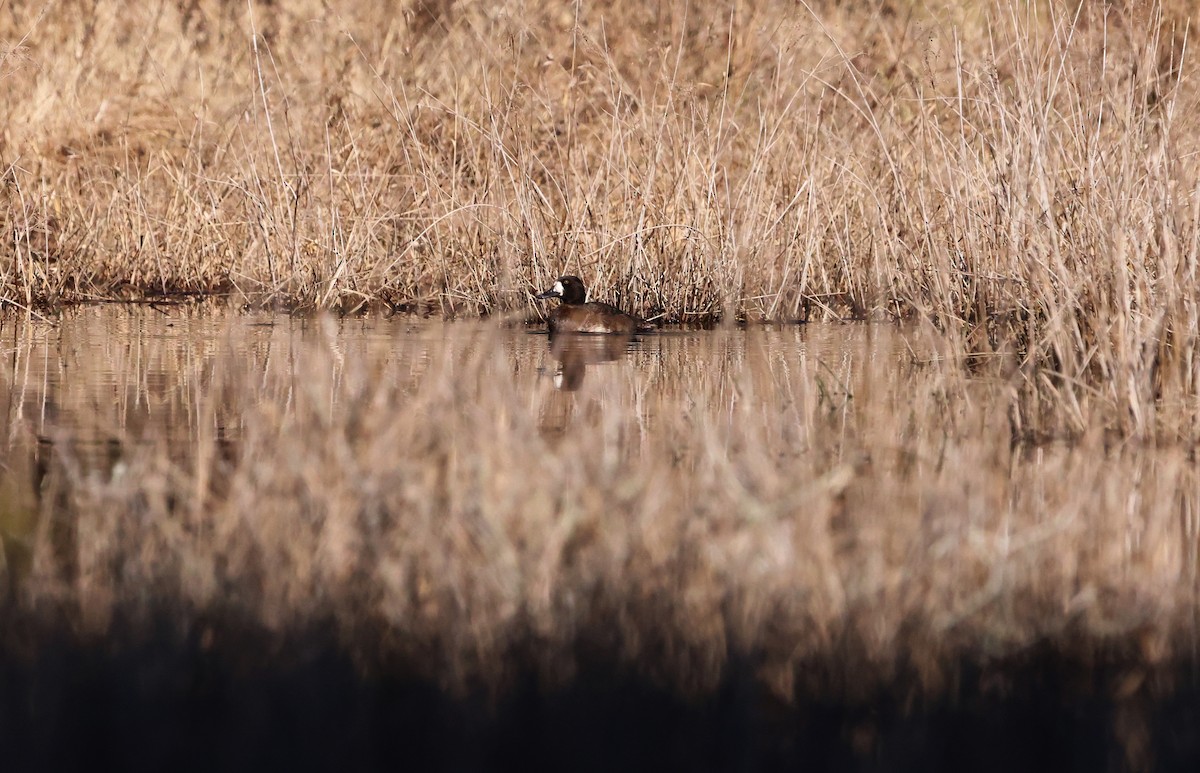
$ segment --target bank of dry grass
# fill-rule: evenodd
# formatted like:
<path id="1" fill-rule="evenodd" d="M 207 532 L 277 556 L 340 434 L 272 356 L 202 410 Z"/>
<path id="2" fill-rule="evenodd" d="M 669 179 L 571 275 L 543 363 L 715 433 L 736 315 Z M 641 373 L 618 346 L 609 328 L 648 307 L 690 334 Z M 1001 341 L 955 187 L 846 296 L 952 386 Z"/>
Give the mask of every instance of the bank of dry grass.
<path id="1" fill-rule="evenodd" d="M 68 302 L 181 293 L 221 294 L 254 304 L 353 309 L 377 303 L 453 314 L 532 313 L 528 292 L 567 270 L 585 276 L 597 294 L 661 320 L 923 317 L 960 338 L 954 357 L 1005 352 L 1020 401 L 1012 418 L 1027 437 L 1078 435 L 1099 424 L 1137 438 L 1197 438 L 1197 423 L 1197 82 L 1187 44 L 1190 4 L 949 3 L 933 11 L 902 4 L 594 4 L 417 2 L 396 13 L 371 3 L 163 3 L 137 8 L 98 2 L 8 3 L 0 23 L 3 195 L 0 291 L 8 304 L 38 310 Z"/>

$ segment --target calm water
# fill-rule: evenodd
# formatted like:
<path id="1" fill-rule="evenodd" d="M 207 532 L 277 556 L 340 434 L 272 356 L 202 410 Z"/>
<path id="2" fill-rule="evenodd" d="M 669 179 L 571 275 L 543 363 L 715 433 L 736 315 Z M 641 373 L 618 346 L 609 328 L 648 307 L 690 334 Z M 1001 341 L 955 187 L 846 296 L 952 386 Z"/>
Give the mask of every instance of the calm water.
<path id="1" fill-rule="evenodd" d="M 498 356 L 482 359 L 483 366 L 515 379 L 530 395 L 530 410 L 541 414 L 547 432 L 564 431 L 573 411 L 595 399 L 637 404 L 636 410 L 649 414 L 661 406 L 643 397 L 647 391 L 673 398 L 694 388 L 699 372 L 734 401 L 739 373 L 757 373 L 777 390 L 761 396 L 763 410 L 771 410 L 770 400 L 796 401 L 804 391 L 903 402 L 912 387 L 903 376 L 925 345 L 893 327 L 817 325 L 709 332 L 668 331 L 632 339 L 592 336 L 553 341 L 541 331 L 479 323 L 452 323 L 383 317 L 329 320 L 272 315 L 239 316 L 182 309 L 155 310 L 149 307 L 102 306 L 72 310 L 55 323 L 8 318 L 0 329 L 0 406 L 6 418 L 0 430 L 0 455 L 8 455 L 8 477 L 33 446 L 70 438 L 86 465 L 113 461 L 114 443 L 165 435 L 185 444 L 198 433 L 215 430 L 232 438 L 241 424 L 236 406 L 217 406 L 218 427 L 204 426 L 202 406 L 211 399 L 214 374 L 234 367 L 249 373 L 290 372 L 299 382 L 316 376 L 334 382 L 334 401 L 346 365 L 408 376 L 416 385 L 434 360 L 491 348 Z M 331 373 L 309 373 L 303 352 L 322 346 L 334 351 Z M 273 393 L 261 399 L 279 401 L 286 412 L 289 396 Z M 10 493 L 21 484 L 10 479 L 0 483 Z"/>

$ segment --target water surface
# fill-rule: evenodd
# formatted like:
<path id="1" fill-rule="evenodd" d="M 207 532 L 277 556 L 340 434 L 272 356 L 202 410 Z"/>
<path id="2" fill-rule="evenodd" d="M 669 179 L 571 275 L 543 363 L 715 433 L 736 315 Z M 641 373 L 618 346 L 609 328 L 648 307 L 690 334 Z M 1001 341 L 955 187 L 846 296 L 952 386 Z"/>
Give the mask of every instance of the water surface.
<path id="1" fill-rule="evenodd" d="M 448 323 L 400 317 L 320 319 L 282 315 L 231 315 L 188 308 L 110 305 L 72 309 L 54 323 L 8 318 L 2 327 L 0 398 L 6 417 L 0 441 L 10 458 L 28 454 L 34 444 L 69 439 L 86 467 L 116 454 L 115 444 L 162 436 L 184 446 L 204 432 L 234 438 L 240 424 L 237 405 L 215 405 L 216 424 L 204 424 L 204 407 L 213 401 L 215 373 L 236 369 L 248 375 L 285 372 L 299 383 L 316 378 L 332 383 L 331 401 L 344 400 L 338 389 L 346 365 L 409 379 L 415 387 L 435 360 L 473 355 L 483 348 L 496 355 L 481 358 L 478 386 L 485 389 L 501 374 L 529 396 L 529 410 L 540 415 L 547 432 L 565 431 L 572 415 L 595 401 L 632 408 L 643 420 L 652 421 L 654 410 L 679 411 L 689 392 L 703 388 L 733 402 L 746 396 L 738 386 L 751 377 L 772 385 L 769 393 L 757 395 L 757 410 L 769 412 L 795 400 L 821 398 L 848 409 L 851 394 L 861 400 L 902 400 L 911 387 L 903 377 L 917 360 L 928 357 L 928 344 L 896 328 L 858 325 L 816 325 L 709 331 L 673 330 L 631 338 L 616 336 L 564 336 L 555 341 L 538 329 L 471 322 Z M 313 349 L 329 350 L 328 372 L 313 373 L 302 354 Z M 288 393 L 258 394 L 260 400 L 275 400 L 287 411 Z"/>

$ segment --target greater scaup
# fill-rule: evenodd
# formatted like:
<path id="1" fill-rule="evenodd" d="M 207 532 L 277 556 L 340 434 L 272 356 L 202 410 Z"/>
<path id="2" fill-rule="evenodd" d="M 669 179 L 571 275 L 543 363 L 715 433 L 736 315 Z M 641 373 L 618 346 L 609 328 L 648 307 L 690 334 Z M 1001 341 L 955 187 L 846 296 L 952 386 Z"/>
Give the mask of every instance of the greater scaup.
<path id="1" fill-rule="evenodd" d="M 609 304 L 600 302 L 588 302 L 585 286 L 579 276 L 567 275 L 559 278 L 551 289 L 537 295 L 538 299 L 559 298 L 561 303 L 549 316 L 548 324 L 551 333 L 590 333 L 630 335 L 642 331 L 651 329 L 644 321 Z"/>

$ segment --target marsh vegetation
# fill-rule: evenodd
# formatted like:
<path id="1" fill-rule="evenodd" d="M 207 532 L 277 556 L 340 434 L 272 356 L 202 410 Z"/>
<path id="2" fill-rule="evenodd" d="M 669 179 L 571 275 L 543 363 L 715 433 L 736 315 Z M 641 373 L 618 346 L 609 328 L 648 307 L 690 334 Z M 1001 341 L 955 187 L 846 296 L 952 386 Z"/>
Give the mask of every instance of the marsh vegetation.
<path id="1" fill-rule="evenodd" d="M 887 693 L 903 715 L 928 701 L 1022 690 L 1021 668 L 1045 655 L 1079 692 L 1107 706 L 1100 722 L 1119 746 L 1105 765 L 1149 766 L 1165 747 L 1159 706 L 1187 689 L 1195 662 L 1198 566 L 1200 104 L 1186 3 L 845 4 L 438 3 L 155 3 L 93 2 L 6 3 L 0 16 L 0 287 L 4 428 L 0 473 L 6 664 L 38 655 L 40 630 L 91 645 L 149 633 L 200 652 L 224 651 L 250 630 L 257 654 L 307 652 L 281 643 L 316 630 L 356 676 L 415 672 L 448 695 L 501 695 L 528 678 L 548 690 L 585 675 L 596 657 L 673 695 L 698 699 L 735 682 L 754 685 L 756 705 L 803 707 L 811 699 L 866 708 Z M 584 276 L 594 295 L 667 326 L 667 332 L 622 345 L 561 347 L 522 329 L 544 313 L 531 296 L 564 272 Z M 850 747 L 879 751 L 878 716 L 847 731 Z"/>

